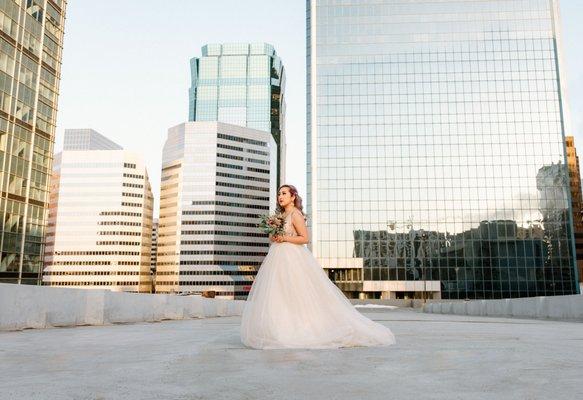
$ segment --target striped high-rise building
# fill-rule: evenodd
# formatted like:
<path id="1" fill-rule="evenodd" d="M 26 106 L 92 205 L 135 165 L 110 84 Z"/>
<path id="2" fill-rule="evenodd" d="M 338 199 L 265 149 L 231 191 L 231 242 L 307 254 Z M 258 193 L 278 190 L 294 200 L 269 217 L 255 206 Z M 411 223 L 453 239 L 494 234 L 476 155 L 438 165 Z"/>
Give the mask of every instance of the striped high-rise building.
<path id="1" fill-rule="evenodd" d="M 51 174 L 60 78 L 64 22 L 67 0 L 1 0 L 0 5 L 0 282 L 9 283 L 38 284 L 41 277 L 48 204 L 49 179 Z"/>
<path id="2" fill-rule="evenodd" d="M 269 240 L 257 227 L 260 215 L 269 213 L 272 195 L 270 188 L 275 179 L 276 170 L 272 166 L 276 159 L 276 147 L 272 137 L 268 132 L 217 122 L 186 122 L 170 129 L 163 151 L 156 273 L 156 293 L 176 293 L 214 291 L 217 297 L 230 298 L 246 298 L 256 272 L 268 250 Z"/>
<path id="3" fill-rule="evenodd" d="M 65 134 L 65 149 L 55 156 L 55 160 L 51 187 L 50 208 L 43 279 L 44 285 L 137 292 L 151 292 L 151 253 L 153 198 L 143 157 L 133 152 L 124 150 L 116 144 L 94 131 L 67 130 Z"/>

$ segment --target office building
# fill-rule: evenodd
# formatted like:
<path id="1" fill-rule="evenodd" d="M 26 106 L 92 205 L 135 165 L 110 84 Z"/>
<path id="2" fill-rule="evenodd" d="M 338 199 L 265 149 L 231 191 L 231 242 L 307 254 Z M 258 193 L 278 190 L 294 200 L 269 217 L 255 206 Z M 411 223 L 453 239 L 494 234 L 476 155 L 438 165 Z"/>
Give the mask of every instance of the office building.
<path id="1" fill-rule="evenodd" d="M 163 151 L 156 273 L 156 293 L 200 293 L 214 290 L 216 297 L 229 298 L 246 298 L 257 270 L 268 250 L 270 240 L 258 229 L 259 215 L 269 213 L 270 209 L 270 187 L 275 178 L 275 169 L 270 167 L 275 158 L 269 143 L 274 140 L 268 132 L 217 122 L 188 122 L 170 128 Z"/>
<path id="2" fill-rule="evenodd" d="M 307 208 L 312 239 L 311 250 L 331 276 L 344 279 L 346 293 L 352 297 L 484 299 L 575 294 L 578 290 L 565 135 L 565 111 L 568 105 L 564 97 L 560 24 L 556 0 L 450 0 L 437 1 L 353 0 L 329 1 L 307 0 Z"/>
<path id="3" fill-rule="evenodd" d="M 577 264 L 580 289 L 583 284 L 583 198 L 581 184 L 581 180 L 579 159 L 576 150 L 573 136 L 566 136 L 567 163 L 569 171 L 571 198 L 571 207 L 574 230 Z"/>
<path id="4" fill-rule="evenodd" d="M 122 150 L 123 148 L 111 140 L 92 129 L 67 129 L 65 134 L 63 148 L 65 151 L 70 150 Z"/>
<path id="5" fill-rule="evenodd" d="M 285 75 L 283 64 L 272 45 L 264 43 L 227 43 L 223 44 L 209 44 L 202 47 L 202 57 L 191 58 L 191 80 L 189 110 L 189 121 L 217 121 L 246 127 L 271 133 L 276 146 L 276 163 L 271 167 L 277 169 L 277 180 L 273 182 L 275 186 L 283 183 L 285 175 Z"/>
<path id="6" fill-rule="evenodd" d="M 81 145 L 70 146 L 56 155 L 51 186 L 50 207 L 43 277 L 43 284 L 52 286 L 136 292 L 150 292 L 152 288 L 151 279 L 151 252 L 153 197 L 143 157 L 133 152 L 121 149 L 111 150 L 113 141 L 105 140 L 93 140 Z M 65 132 L 65 143 L 74 143 L 78 130 L 73 130 Z"/>
<path id="7" fill-rule="evenodd" d="M 67 0 L 41 1 L 37 0 L 21 1 L 0 1 L 0 253 L 0 283 L 39 284 L 41 280 L 44 245 L 48 208 L 49 179 L 51 174 L 61 67 L 64 22 Z"/>

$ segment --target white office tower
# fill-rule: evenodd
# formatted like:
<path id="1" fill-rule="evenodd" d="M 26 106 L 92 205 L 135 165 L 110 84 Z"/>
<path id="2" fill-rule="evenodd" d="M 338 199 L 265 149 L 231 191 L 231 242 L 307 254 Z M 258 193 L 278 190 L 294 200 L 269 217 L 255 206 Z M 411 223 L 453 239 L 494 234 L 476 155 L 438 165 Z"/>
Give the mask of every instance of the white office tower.
<path id="1" fill-rule="evenodd" d="M 176 293 L 214 291 L 217 297 L 228 298 L 246 298 L 257 270 L 268 250 L 269 240 L 257 227 L 260 215 L 269 213 L 270 206 L 275 206 L 276 159 L 275 142 L 268 132 L 217 122 L 187 122 L 169 129 L 168 136 L 163 152 L 156 278 L 156 293 Z"/>
<path id="2" fill-rule="evenodd" d="M 65 134 L 63 148 L 65 150 L 122 150 L 123 148 L 116 143 L 92 129 L 66 129 Z"/>
<path id="3" fill-rule="evenodd" d="M 44 263 L 43 281 L 45 285 L 94 289 L 108 289 L 118 291 L 151 292 L 150 260 L 153 199 L 144 160 L 140 155 L 123 149 L 111 150 L 113 141 L 105 140 L 86 141 L 78 146 L 71 145 L 76 141 L 69 135 L 77 135 L 78 129 L 65 132 L 66 149 L 55 156 L 51 187 L 46 249 Z"/>

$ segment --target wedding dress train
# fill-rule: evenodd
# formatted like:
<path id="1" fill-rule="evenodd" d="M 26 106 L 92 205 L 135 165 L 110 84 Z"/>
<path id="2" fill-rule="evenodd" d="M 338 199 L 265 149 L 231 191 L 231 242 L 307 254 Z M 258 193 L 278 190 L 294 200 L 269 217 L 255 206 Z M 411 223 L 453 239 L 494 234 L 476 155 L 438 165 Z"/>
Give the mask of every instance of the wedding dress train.
<path id="1" fill-rule="evenodd" d="M 362 346 L 384 346 L 394 344 L 395 339 L 390 329 L 367 318 L 358 311 L 354 307 L 339 289 L 330 280 L 307 247 L 287 242 L 272 244 L 257 274 L 243 311 L 241 327 L 241 340 L 246 346 L 259 349 L 305 348 L 314 349 Z M 296 236 L 297 234 L 291 222 L 291 215 L 295 210 L 286 217 L 285 228 L 286 235 Z"/>

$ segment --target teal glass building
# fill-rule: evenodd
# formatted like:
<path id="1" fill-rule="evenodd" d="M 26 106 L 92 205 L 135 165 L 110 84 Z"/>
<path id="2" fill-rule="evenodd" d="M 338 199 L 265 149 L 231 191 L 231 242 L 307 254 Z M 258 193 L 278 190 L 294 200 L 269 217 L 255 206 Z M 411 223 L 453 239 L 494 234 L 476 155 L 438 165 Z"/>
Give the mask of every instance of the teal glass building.
<path id="1" fill-rule="evenodd" d="M 565 142 L 568 121 L 563 86 L 558 5 L 555 0 L 447 0 L 430 2 L 423 0 L 307 0 L 307 196 L 312 250 L 329 275 L 349 297 L 483 299 L 574 294 L 578 292 Z"/>
<path id="2" fill-rule="evenodd" d="M 271 45 L 264 43 L 229 43 L 225 44 L 209 44 L 202 47 L 202 57 L 191 58 L 191 86 L 189 92 L 189 121 L 217 121 L 270 132 L 276 144 L 277 180 L 276 185 L 282 183 L 285 173 L 285 102 L 284 98 L 285 74 L 282 62 Z"/>

